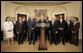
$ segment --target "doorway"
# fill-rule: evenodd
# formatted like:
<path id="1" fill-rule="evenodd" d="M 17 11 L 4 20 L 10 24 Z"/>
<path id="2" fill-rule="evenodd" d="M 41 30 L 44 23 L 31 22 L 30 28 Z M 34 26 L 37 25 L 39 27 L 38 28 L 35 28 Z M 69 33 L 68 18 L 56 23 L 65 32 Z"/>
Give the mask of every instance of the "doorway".
<path id="1" fill-rule="evenodd" d="M 17 20 L 19 20 L 19 16 L 23 18 L 24 16 L 27 21 L 27 15 L 23 14 L 17 14 Z"/>
<path id="2" fill-rule="evenodd" d="M 58 14 L 54 15 L 58 18 L 56 19 L 60 19 L 60 15 L 62 15 L 62 16 L 64 20 L 65 14 L 63 13 L 61 14 Z"/>

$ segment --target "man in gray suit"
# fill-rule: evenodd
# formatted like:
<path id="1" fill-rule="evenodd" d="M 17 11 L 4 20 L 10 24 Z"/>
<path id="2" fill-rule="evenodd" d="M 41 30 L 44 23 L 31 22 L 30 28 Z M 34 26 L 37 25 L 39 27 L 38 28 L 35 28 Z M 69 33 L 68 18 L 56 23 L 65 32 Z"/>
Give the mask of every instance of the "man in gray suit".
<path id="1" fill-rule="evenodd" d="M 31 38 L 33 41 L 34 46 L 35 44 L 35 28 L 36 22 L 34 18 L 34 15 L 31 15 L 29 20 L 28 21 L 29 34 L 29 46 L 31 43 Z"/>

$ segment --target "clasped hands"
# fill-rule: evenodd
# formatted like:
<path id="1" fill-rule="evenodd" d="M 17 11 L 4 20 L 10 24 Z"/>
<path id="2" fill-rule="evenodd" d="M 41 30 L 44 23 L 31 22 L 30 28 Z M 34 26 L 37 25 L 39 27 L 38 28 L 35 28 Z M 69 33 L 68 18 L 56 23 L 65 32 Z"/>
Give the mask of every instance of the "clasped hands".
<path id="1" fill-rule="evenodd" d="M 11 32 L 13 30 L 8 30 L 8 32 Z"/>
<path id="2" fill-rule="evenodd" d="M 72 31 L 72 33 L 76 33 L 76 31 Z"/>
<path id="3" fill-rule="evenodd" d="M 34 28 L 30 28 L 33 30 L 34 30 Z"/>
<path id="4" fill-rule="evenodd" d="M 26 32 L 24 31 L 23 31 L 24 33 Z M 19 32 L 16 33 L 19 34 Z"/>
<path id="5" fill-rule="evenodd" d="M 59 28 L 59 30 L 63 30 L 65 28 Z"/>
<path id="6" fill-rule="evenodd" d="M 58 33 L 58 31 L 55 31 L 55 33 Z M 51 31 L 48 32 L 51 33 Z"/>

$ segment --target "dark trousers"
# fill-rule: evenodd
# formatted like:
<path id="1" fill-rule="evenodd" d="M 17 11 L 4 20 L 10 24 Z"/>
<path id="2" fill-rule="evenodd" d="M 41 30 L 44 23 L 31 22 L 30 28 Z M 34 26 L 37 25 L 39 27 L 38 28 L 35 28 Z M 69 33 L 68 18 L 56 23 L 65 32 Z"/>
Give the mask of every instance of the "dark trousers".
<path id="1" fill-rule="evenodd" d="M 40 35 L 41 32 L 39 28 L 38 31 L 38 36 L 40 41 L 40 37 L 41 33 Z"/>
<path id="2" fill-rule="evenodd" d="M 71 30 L 69 28 L 66 32 L 65 39 L 66 42 L 70 42 L 71 44 Z"/>
<path id="3" fill-rule="evenodd" d="M 18 36 L 18 41 L 19 45 L 21 43 L 23 43 L 23 33 L 19 33 Z"/>
<path id="4" fill-rule="evenodd" d="M 66 32 L 64 30 L 60 31 L 62 30 L 59 30 L 59 41 L 60 43 L 60 38 L 62 38 L 62 44 L 65 44 L 65 36 L 64 32 Z"/>
<path id="5" fill-rule="evenodd" d="M 40 31 L 38 28 L 35 32 L 35 40 L 37 41 L 40 34 L 39 35 Z"/>
<path id="6" fill-rule="evenodd" d="M 23 40 L 26 40 L 27 32 L 26 30 L 24 34 L 23 32 Z"/>
<path id="7" fill-rule="evenodd" d="M 14 35 L 14 40 L 18 41 L 17 40 L 17 36 L 18 36 L 14 27 L 13 31 Z"/>
<path id="8" fill-rule="evenodd" d="M 28 40 L 29 42 L 29 30 L 27 30 Z"/>
<path id="9" fill-rule="evenodd" d="M 35 31 L 29 30 L 29 42 L 30 44 L 32 39 L 34 44 L 35 42 Z"/>
<path id="10" fill-rule="evenodd" d="M 61 36 L 58 32 L 57 37 L 57 43 L 59 44 L 61 40 Z"/>
<path id="11" fill-rule="evenodd" d="M 58 43 L 57 38 L 57 34 L 55 34 L 55 44 L 57 44 Z"/>
<path id="12" fill-rule="evenodd" d="M 79 39 L 78 33 L 72 33 L 72 37 L 71 41 L 72 39 L 71 43 L 76 45 L 77 46 L 79 42 L 79 41 L 78 37 Z"/>
<path id="13" fill-rule="evenodd" d="M 17 36 L 18 37 L 17 33 L 14 33 L 14 40 L 18 41 L 17 40 Z"/>
<path id="14" fill-rule="evenodd" d="M 50 38 L 49 29 L 47 27 L 46 32 L 45 38 L 46 37 L 45 39 L 47 40 L 47 38 L 50 42 Z"/>
<path id="15" fill-rule="evenodd" d="M 55 32 L 51 31 L 51 38 L 50 43 L 53 43 L 53 41 L 56 45 L 56 36 Z"/>

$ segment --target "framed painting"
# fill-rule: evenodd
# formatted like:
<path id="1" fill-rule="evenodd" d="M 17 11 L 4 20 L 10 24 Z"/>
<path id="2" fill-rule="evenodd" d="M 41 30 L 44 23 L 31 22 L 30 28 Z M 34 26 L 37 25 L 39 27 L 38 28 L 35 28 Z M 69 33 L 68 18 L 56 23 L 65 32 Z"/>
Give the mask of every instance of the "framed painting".
<path id="1" fill-rule="evenodd" d="M 36 18 L 40 18 L 40 15 L 43 15 L 45 18 L 46 20 L 47 14 L 47 9 L 35 9 L 35 16 Z"/>

